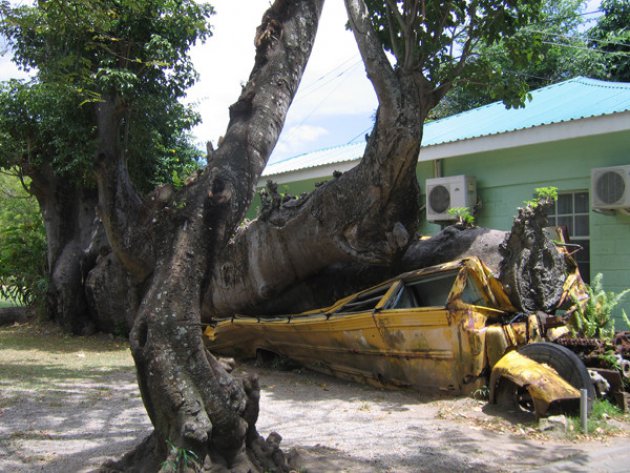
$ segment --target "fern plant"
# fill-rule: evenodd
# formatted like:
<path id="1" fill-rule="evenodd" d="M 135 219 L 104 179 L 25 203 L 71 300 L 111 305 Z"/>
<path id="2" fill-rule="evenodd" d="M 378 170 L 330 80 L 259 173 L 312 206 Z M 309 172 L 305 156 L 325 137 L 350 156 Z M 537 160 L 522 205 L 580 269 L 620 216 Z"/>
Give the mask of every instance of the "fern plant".
<path id="1" fill-rule="evenodd" d="M 569 323 L 570 328 L 573 333 L 589 338 L 594 337 L 606 339 L 611 339 L 614 334 L 615 328 L 612 313 L 614 309 L 620 302 L 623 297 L 630 292 L 630 288 L 624 290 L 618 293 L 611 291 L 605 291 L 602 283 L 603 277 L 602 273 L 598 273 L 594 278 L 591 285 L 587 286 L 588 298 L 585 304 L 581 305 L 577 304 L 578 309 L 573 313 Z M 622 317 L 627 321 L 628 319 L 625 311 L 622 311 Z"/>

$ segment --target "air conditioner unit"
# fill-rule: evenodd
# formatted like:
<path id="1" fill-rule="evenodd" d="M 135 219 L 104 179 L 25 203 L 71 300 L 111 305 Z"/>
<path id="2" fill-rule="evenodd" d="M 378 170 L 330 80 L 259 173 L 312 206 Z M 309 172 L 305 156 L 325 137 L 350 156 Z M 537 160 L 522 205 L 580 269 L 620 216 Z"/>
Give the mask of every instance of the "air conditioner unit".
<path id="1" fill-rule="evenodd" d="M 426 215 L 428 221 L 451 221 L 457 218 L 447 212 L 450 208 L 466 207 L 471 208 L 475 205 L 477 200 L 476 189 L 476 181 L 475 177 L 462 175 L 445 177 L 428 179 L 426 181 Z"/>
<path id="2" fill-rule="evenodd" d="M 625 165 L 602 168 L 595 168 L 591 170 L 591 197 L 593 209 L 615 209 L 630 208 L 630 165 Z"/>

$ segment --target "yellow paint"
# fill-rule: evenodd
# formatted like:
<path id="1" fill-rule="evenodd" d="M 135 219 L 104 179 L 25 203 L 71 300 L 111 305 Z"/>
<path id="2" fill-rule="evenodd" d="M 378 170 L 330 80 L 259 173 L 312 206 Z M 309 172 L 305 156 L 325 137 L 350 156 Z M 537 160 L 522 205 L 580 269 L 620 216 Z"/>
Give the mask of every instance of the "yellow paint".
<path id="1" fill-rule="evenodd" d="M 549 366 L 537 362 L 515 351 L 511 351 L 500 359 L 493 368 L 490 381 L 491 390 L 491 401 L 494 401 L 495 391 L 501 379 L 507 379 L 519 386 L 525 388 L 532 399 L 537 415 L 544 417 L 552 403 L 570 402 L 577 401 L 580 397 L 580 392 L 561 377 Z"/>

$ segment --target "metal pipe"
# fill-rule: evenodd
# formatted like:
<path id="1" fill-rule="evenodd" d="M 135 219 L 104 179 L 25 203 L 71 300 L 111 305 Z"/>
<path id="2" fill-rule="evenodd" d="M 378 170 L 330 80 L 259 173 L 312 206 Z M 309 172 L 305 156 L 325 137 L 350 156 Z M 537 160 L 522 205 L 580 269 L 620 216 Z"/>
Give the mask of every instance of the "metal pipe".
<path id="1" fill-rule="evenodd" d="M 588 393 L 587 389 L 581 389 L 580 406 L 580 414 L 582 429 L 583 433 L 588 433 L 588 427 L 587 423 L 588 419 Z"/>
<path id="2" fill-rule="evenodd" d="M 433 177 L 436 178 L 443 177 L 443 172 L 442 161 L 441 159 L 437 159 L 433 161 Z"/>

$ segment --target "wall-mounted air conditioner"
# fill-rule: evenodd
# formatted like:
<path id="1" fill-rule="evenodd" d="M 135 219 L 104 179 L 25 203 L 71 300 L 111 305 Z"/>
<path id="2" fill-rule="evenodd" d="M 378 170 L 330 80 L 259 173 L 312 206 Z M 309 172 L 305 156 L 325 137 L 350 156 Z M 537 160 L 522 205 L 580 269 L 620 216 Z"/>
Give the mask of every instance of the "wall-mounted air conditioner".
<path id="1" fill-rule="evenodd" d="M 591 170 L 591 192 L 592 208 L 597 210 L 630 208 L 630 165 L 625 165 L 602 168 L 595 168 Z"/>
<path id="2" fill-rule="evenodd" d="M 447 212 L 450 208 L 467 207 L 471 209 L 475 205 L 477 200 L 476 187 L 476 179 L 472 176 L 459 175 L 446 177 L 426 179 L 426 215 L 428 221 L 451 221 L 457 218 Z"/>

